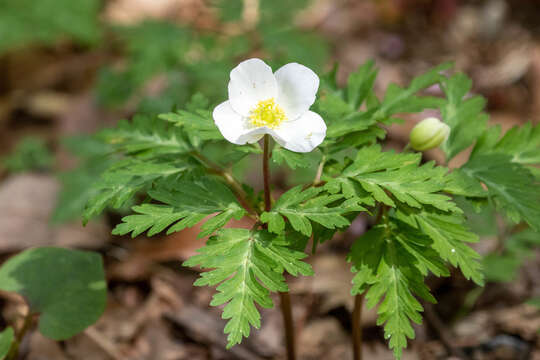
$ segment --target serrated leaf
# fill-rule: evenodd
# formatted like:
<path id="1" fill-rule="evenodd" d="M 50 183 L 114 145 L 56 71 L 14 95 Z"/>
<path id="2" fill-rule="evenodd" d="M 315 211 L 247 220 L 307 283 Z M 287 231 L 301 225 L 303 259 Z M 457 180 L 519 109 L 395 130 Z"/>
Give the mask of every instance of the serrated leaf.
<path id="1" fill-rule="evenodd" d="M 123 235 L 131 232 L 134 237 L 148 230 L 148 236 L 154 235 L 169 227 L 168 234 L 193 226 L 212 214 L 217 214 L 208 220 L 201 228 L 200 237 L 209 235 L 225 225 L 231 218 L 241 219 L 246 213 L 237 201 L 234 195 L 226 185 L 212 178 L 204 178 L 195 180 L 184 180 L 166 184 L 162 183 L 157 189 L 148 191 L 148 196 L 162 204 L 143 204 L 132 208 L 137 214 L 124 217 L 121 224 L 117 225 L 113 231 L 114 235 Z"/>
<path id="2" fill-rule="evenodd" d="M 309 265 L 301 261 L 306 255 L 300 252 L 289 249 L 280 239 L 264 230 L 252 231 L 245 229 L 223 229 L 208 241 L 206 246 L 198 250 L 199 254 L 184 262 L 184 266 L 199 266 L 204 269 L 211 268 L 215 270 L 202 273 L 200 278 L 195 282 L 196 286 L 214 286 L 220 283 L 210 305 L 217 306 L 225 304 L 222 317 L 228 320 L 224 330 L 228 337 L 228 348 L 241 342 L 242 338 L 250 335 L 250 326 L 260 328 L 260 315 L 255 304 L 265 308 L 273 307 L 273 302 L 270 296 L 270 291 L 289 291 L 283 275 L 284 269 L 291 274 L 312 275 L 313 271 Z"/>
<path id="3" fill-rule="evenodd" d="M 407 210 L 398 212 L 399 218 L 408 222 L 409 219 L 413 221 L 412 226 L 417 228 L 432 239 L 433 242 L 431 246 L 439 255 L 443 260 L 448 261 L 455 267 L 459 268 L 466 279 L 470 279 L 480 286 L 484 285 L 483 273 L 479 255 L 467 243 L 473 243 L 478 241 L 478 236 L 465 228 L 464 224 L 464 217 L 460 214 L 452 214 L 431 212 L 424 209 L 421 211 Z"/>
<path id="4" fill-rule="evenodd" d="M 529 122 L 521 126 L 514 126 L 501 137 L 501 130 L 500 126 L 494 126 L 489 128 L 478 141 L 471 156 L 472 157 L 478 154 L 499 153 L 511 156 L 511 162 L 528 165 L 540 164 L 540 125 L 534 126 Z"/>
<path id="5" fill-rule="evenodd" d="M 445 177 L 446 182 L 445 186 L 444 191 L 454 195 L 459 195 L 469 197 L 487 197 L 487 192 L 482 186 L 480 182 L 473 178 L 465 174 L 460 168 L 455 169 Z"/>
<path id="6" fill-rule="evenodd" d="M 473 82 L 464 74 L 459 73 L 441 81 L 441 86 L 447 97 L 447 102 L 440 106 L 441 113 L 444 121 L 451 129 L 449 137 L 442 147 L 447 156 L 447 160 L 449 160 L 473 143 L 485 130 L 487 124 L 488 116 L 482 112 L 485 106 L 485 98 L 478 96 L 464 98 L 470 90 Z"/>
<path id="7" fill-rule="evenodd" d="M 302 186 L 297 186 L 281 196 L 269 212 L 264 212 L 261 216 L 261 221 L 268 224 L 269 230 L 276 233 L 282 233 L 285 227 L 285 223 L 282 216 L 288 219 L 292 227 L 297 231 L 307 236 L 312 235 L 312 228 L 311 221 L 315 222 L 327 228 L 332 229 L 348 226 L 351 222 L 343 215 L 353 212 L 365 211 L 365 208 L 359 205 L 358 200 L 353 198 L 342 202 L 338 206 L 329 207 L 328 205 L 342 199 L 342 195 L 320 195 L 324 190 L 321 188 L 316 188 L 312 187 L 302 191 Z"/>
<path id="8" fill-rule="evenodd" d="M 93 196 L 89 200 L 83 214 L 83 218 L 85 223 L 95 216 L 99 214 L 107 207 L 119 208 L 123 206 L 140 191 L 150 188 L 155 181 L 169 178 L 173 179 L 177 178 L 180 174 L 197 167 L 198 165 L 192 161 L 184 160 L 181 158 L 164 158 L 157 160 L 146 161 L 133 158 L 128 158 L 124 160 L 116 162 L 103 173 L 98 181 L 93 184 L 92 189 Z"/>
<path id="9" fill-rule="evenodd" d="M 183 134 L 180 128 L 169 125 L 166 121 L 153 117 L 141 115 L 137 115 L 131 121 L 121 120 L 115 128 L 102 130 L 98 135 L 105 143 L 112 145 L 115 149 L 124 153 L 144 158 L 149 158 L 164 154 L 183 154 L 188 152 L 192 149 L 189 143 L 185 141 Z"/>
<path id="10" fill-rule="evenodd" d="M 336 182 L 342 182 L 346 179 L 352 180 L 359 183 L 363 189 L 372 195 L 375 200 L 392 207 L 396 206 L 394 199 L 416 208 L 420 208 L 424 205 L 430 205 L 444 211 L 462 212 L 449 197 L 440 193 L 444 189 L 445 183 L 444 176 L 447 170 L 442 167 L 435 167 L 433 162 L 420 165 L 420 154 L 398 154 L 391 152 L 382 152 L 379 145 L 363 148 L 358 152 L 354 162 L 343 170 L 342 174 L 335 178 L 330 178 L 325 186 L 329 191 L 336 186 Z"/>
<path id="11" fill-rule="evenodd" d="M 402 349 L 407 346 L 407 338 L 414 339 L 414 331 L 410 322 L 421 323 L 422 319 L 420 313 L 423 309 L 414 295 L 418 296 L 428 301 L 436 302 L 423 281 L 427 269 L 434 271 L 438 275 L 446 276 L 448 273 L 439 257 L 430 247 L 430 240 L 424 235 L 417 233 L 410 227 L 394 219 L 388 223 L 375 226 L 366 233 L 354 243 L 348 258 L 353 264 L 353 272 L 357 273 L 353 279 L 352 295 L 366 292 L 367 307 L 373 307 L 379 302 L 377 325 L 384 325 L 385 339 L 389 339 L 389 345 L 394 351 L 394 355 L 399 359 L 402 353 Z"/>
<path id="12" fill-rule="evenodd" d="M 504 210 L 512 221 L 517 222 L 523 219 L 536 230 L 540 230 L 540 192 L 538 192 L 538 182 L 527 168 L 521 164 L 512 162 L 512 158 L 508 155 L 494 153 L 496 154 L 482 154 L 476 155 L 462 167 L 462 171 L 469 176 L 484 184 L 487 188 L 489 197 L 494 201 L 498 209 Z"/>
<path id="13" fill-rule="evenodd" d="M 374 61 L 371 60 L 360 66 L 355 72 L 350 74 L 347 83 L 347 100 L 352 107 L 356 109 L 361 105 L 368 96 L 369 92 L 372 91 L 378 71 L 374 67 Z"/>
<path id="14" fill-rule="evenodd" d="M 431 86 L 439 82 L 442 78 L 441 72 L 450 68 L 453 64 L 445 63 L 433 68 L 421 75 L 413 78 L 408 87 L 403 88 L 395 84 L 390 84 L 388 87 L 375 116 L 379 121 L 386 122 L 392 122 L 390 117 L 396 113 L 413 112 L 419 112 L 428 108 L 436 108 L 445 102 L 442 99 L 429 96 L 416 96 L 418 92 Z"/>
<path id="15" fill-rule="evenodd" d="M 280 164 L 286 163 L 291 169 L 302 168 L 306 168 L 312 166 L 312 162 L 308 160 L 306 156 L 301 153 L 293 152 L 286 149 L 278 145 L 276 145 L 272 151 L 272 159 L 275 163 Z"/>
<path id="16" fill-rule="evenodd" d="M 175 113 L 160 114 L 158 117 L 163 120 L 173 123 L 175 126 L 183 128 L 187 133 L 190 138 L 191 142 L 195 147 L 199 147 L 204 140 L 223 140 L 223 137 L 216 126 L 212 117 L 212 112 L 208 110 L 202 110 L 201 109 L 193 111 L 180 110 Z"/>
<path id="17" fill-rule="evenodd" d="M 106 301 L 106 285 L 102 259 L 99 254 L 90 252 L 51 247 L 29 249 L 7 260 L 0 268 L 0 290 L 15 292 L 23 296 L 28 303 L 31 312 L 39 314 L 39 330 L 45 336 L 55 340 L 62 340 L 72 337 L 97 321 L 105 309 Z"/>

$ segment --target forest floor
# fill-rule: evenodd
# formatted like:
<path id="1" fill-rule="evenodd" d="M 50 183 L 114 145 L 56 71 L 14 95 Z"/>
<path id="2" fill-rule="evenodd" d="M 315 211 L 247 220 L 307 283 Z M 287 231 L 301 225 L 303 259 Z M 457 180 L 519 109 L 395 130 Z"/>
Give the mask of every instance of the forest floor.
<path id="1" fill-rule="evenodd" d="M 114 213 L 83 227 L 79 221 L 54 227 L 49 220 L 60 188 L 56 175 L 49 172 L 10 174 L 3 171 L 0 186 L 0 253 L 3 259 L 26 247 L 49 245 L 72 246 L 99 251 L 104 255 L 110 292 L 107 310 L 98 323 L 72 339 L 59 343 L 46 339 L 34 330 L 21 346 L 26 360 L 111 359 L 169 360 L 228 359 L 284 359 L 281 316 L 277 308 L 262 311 L 262 327 L 240 345 L 226 351 L 220 310 L 208 306 L 214 289 L 192 287 L 198 272 L 180 266 L 202 243 L 195 239 L 196 228 L 168 236 L 127 238 L 110 236 L 110 230 L 119 219 Z M 380 2 L 319 0 L 297 17 L 296 26 L 323 34 L 332 45 L 332 59 L 340 63 L 339 79 L 343 82 L 347 74 L 368 59 L 375 59 L 380 72 L 376 87 L 381 91 L 391 82 L 402 84 L 431 64 L 453 59 L 457 68 L 473 77 L 474 91 L 487 97 L 491 121 L 506 128 L 540 118 L 540 7 L 533 2 L 488 0 L 484 2 L 435 1 L 428 6 L 422 1 Z M 540 311 L 525 301 L 540 294 L 540 258 L 532 253 L 513 282 L 488 283 L 480 290 L 455 271 L 450 278 L 429 278 L 428 283 L 439 303 L 434 305 L 425 304 L 424 324 L 415 326 L 416 338 L 405 352 L 402 359 L 540 360 Z M 91 91 L 97 69 L 111 54 L 84 53 L 67 45 L 51 49 L 28 49 L 0 61 L 0 155 L 6 155 L 22 137 L 31 134 L 44 138 L 54 152 L 57 169 L 69 168 L 75 160 L 58 145 L 62 137 L 81 132 L 90 132 L 115 121 L 129 111 L 110 111 L 97 106 Z M 308 258 L 318 276 L 290 280 L 299 354 L 299 359 L 352 359 L 350 340 L 351 324 L 350 268 L 345 259 L 348 247 L 369 225 L 366 219 L 358 218 L 348 232 L 323 245 L 315 255 Z M 385 343 L 381 328 L 376 326 L 376 310 L 365 309 L 362 321 L 365 341 L 364 360 L 389 360 L 393 358 Z M 391 126 L 386 146 L 400 149 L 406 144 L 409 130 L 425 114 L 406 119 L 406 126 Z M 1 302 L 3 318 L 12 319 L 25 308 L 20 299 L 2 294 Z M 485 237 L 477 244 L 477 250 L 484 255 L 497 247 L 497 237 Z M 114 0 L 107 2 L 111 17 L 124 0 Z M 436 150 L 426 153 L 426 159 L 441 160 L 441 153 Z M 148 10 L 131 6 L 132 17 L 136 18 Z M 189 6 L 201 1 L 181 1 Z M 459 157 L 450 166 L 463 162 Z"/>

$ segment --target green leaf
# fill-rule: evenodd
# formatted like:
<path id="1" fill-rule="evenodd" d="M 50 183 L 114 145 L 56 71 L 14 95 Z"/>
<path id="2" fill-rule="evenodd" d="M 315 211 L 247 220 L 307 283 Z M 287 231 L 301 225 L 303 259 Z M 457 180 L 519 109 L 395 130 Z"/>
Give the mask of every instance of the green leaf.
<path id="1" fill-rule="evenodd" d="M 0 53 L 36 44 L 48 45 L 67 37 L 82 44 L 89 44 L 94 43 L 99 39 L 100 31 L 98 17 L 102 2 L 98 0 L 80 0 L 75 2 L 68 0 L 42 0 L 38 2 L 31 0 L 3 0 L 2 5 L 2 10 L 0 14 Z"/>
<path id="2" fill-rule="evenodd" d="M 462 170 L 458 168 L 449 173 L 445 178 L 446 182 L 445 186 L 444 191 L 454 195 L 459 195 L 469 197 L 487 197 L 487 191 L 484 189 L 479 181 L 465 174 Z"/>
<path id="3" fill-rule="evenodd" d="M 181 129 L 170 125 L 164 120 L 154 117 L 140 115 L 136 115 L 131 122 L 124 120 L 119 122 L 116 128 L 102 130 L 98 136 L 106 143 L 111 145 L 118 151 L 131 155 L 144 158 L 149 158 L 165 154 L 184 154 L 192 150 L 190 144 L 186 142 Z"/>
<path id="4" fill-rule="evenodd" d="M 312 235 L 312 228 L 311 221 L 315 222 L 327 228 L 332 229 L 339 228 L 350 225 L 349 220 L 343 215 L 353 212 L 365 211 L 365 208 L 359 205 L 358 200 L 354 198 L 342 201 L 343 197 L 340 195 L 319 195 L 324 191 L 321 187 L 317 188 L 312 187 L 302 191 L 302 186 L 298 186 L 284 193 L 274 205 L 270 212 L 264 212 L 261 216 L 261 221 L 268 224 L 269 231 L 276 233 L 282 233 L 285 228 L 285 224 L 283 217 L 287 218 L 295 230 L 307 236 Z M 332 207 L 326 206 L 340 200 L 340 205 Z"/>
<path id="5" fill-rule="evenodd" d="M 448 196 L 439 193 L 444 189 L 445 183 L 444 177 L 447 170 L 443 167 L 435 167 L 433 161 L 420 166 L 421 154 L 397 154 L 393 152 L 382 152 L 380 145 L 362 148 L 358 153 L 354 162 L 343 170 L 342 174 L 335 178 L 330 178 L 325 186 L 328 191 L 336 193 L 336 182 L 344 182 L 347 178 L 360 184 L 364 190 L 371 194 L 375 200 L 392 207 L 396 207 L 395 199 L 415 208 L 420 208 L 425 205 L 430 205 L 444 211 L 461 211 L 451 200 Z"/>
<path id="6" fill-rule="evenodd" d="M 7 327 L 1 332 L 0 333 L 0 359 L 4 359 L 8 353 L 11 347 L 12 343 L 14 339 L 14 332 L 12 327 Z"/>
<path id="7" fill-rule="evenodd" d="M 523 219 L 536 230 L 540 230 L 540 192 L 538 192 L 538 182 L 526 167 L 518 163 L 512 162 L 512 158 L 508 155 L 500 154 L 475 154 L 473 158 L 462 167 L 462 171 L 469 176 L 484 184 L 488 190 L 488 195 L 494 202 L 499 210 L 504 210 L 512 221 L 517 222 Z"/>
<path id="8" fill-rule="evenodd" d="M 50 247 L 29 249 L 7 260 L 0 268 L 0 290 L 15 292 L 23 296 L 28 303 L 31 312 L 39 314 L 39 329 L 42 334 L 54 340 L 62 340 L 72 337 L 97 321 L 105 309 L 106 301 L 106 289 L 105 276 L 101 256 L 97 253 Z"/>
<path id="9" fill-rule="evenodd" d="M 276 163 L 280 165 L 285 162 L 291 169 L 302 168 L 306 168 L 314 165 L 305 155 L 299 153 L 290 151 L 278 145 L 276 145 L 272 151 L 272 160 Z"/>
<path id="10" fill-rule="evenodd" d="M 202 273 L 200 278 L 195 282 L 195 286 L 214 286 L 220 283 L 210 305 L 217 306 L 225 304 L 222 317 L 228 321 L 224 331 L 228 336 L 228 348 L 241 342 L 242 338 L 250 335 L 250 326 L 260 328 L 260 315 L 255 304 L 267 309 L 274 305 L 270 295 L 270 291 L 289 291 L 283 275 L 284 270 L 292 274 L 312 275 L 313 271 L 309 265 L 301 261 L 306 255 L 300 252 L 289 249 L 283 239 L 262 230 L 252 231 L 245 229 L 221 229 L 216 236 L 209 239 L 205 247 L 198 250 L 199 254 L 184 262 L 185 266 L 199 266 L 204 269 L 211 268 L 215 270 Z"/>
<path id="11" fill-rule="evenodd" d="M 533 126 L 530 122 L 520 126 L 515 126 L 506 132 L 502 138 L 500 137 L 501 131 L 500 126 L 493 126 L 488 129 L 479 140 L 473 151 L 472 158 L 477 154 L 490 153 L 499 153 L 511 156 L 511 162 L 528 165 L 540 164 L 540 125 Z"/>
<path id="12" fill-rule="evenodd" d="M 190 111 L 180 110 L 175 113 L 168 113 L 159 115 L 158 117 L 163 120 L 173 123 L 175 126 L 184 128 L 190 138 L 191 142 L 195 147 L 199 147 L 204 140 L 224 140 L 223 136 L 219 131 L 214 122 L 211 111 L 198 109 L 192 112 Z"/>
<path id="13" fill-rule="evenodd" d="M 477 284 L 481 286 L 484 284 L 482 266 L 479 260 L 481 256 L 466 244 L 478 242 L 478 236 L 465 228 L 463 215 L 454 213 L 440 213 L 423 209 L 420 211 L 401 208 L 397 215 L 402 220 L 408 223 L 430 237 L 432 240 L 432 247 L 444 261 L 448 261 L 455 267 L 459 268 L 466 279 L 471 279 Z"/>
<path id="14" fill-rule="evenodd" d="M 326 154 L 331 154 L 352 148 L 357 148 L 368 143 L 373 143 L 379 138 L 383 138 L 385 134 L 384 130 L 376 125 L 378 120 L 377 111 L 380 105 L 373 92 L 373 86 L 377 72 L 372 61 L 368 61 L 357 70 L 350 75 L 345 89 L 338 89 L 335 80 L 335 71 L 322 79 L 320 95 L 314 106 L 315 110 L 324 118 L 327 125 L 326 139 L 320 148 Z M 370 100 L 366 111 L 358 111 L 363 102 Z"/>
<path id="15" fill-rule="evenodd" d="M 414 295 L 418 296 L 430 302 L 436 302 L 423 281 L 428 269 L 440 276 L 447 276 L 448 272 L 440 258 L 430 247 L 430 239 L 405 224 L 394 219 L 390 222 L 375 226 L 366 233 L 355 242 L 348 257 L 349 261 L 353 263 L 353 272 L 357 273 L 353 279 L 352 295 L 366 293 L 367 306 L 372 308 L 379 302 L 377 325 L 384 325 L 385 339 L 389 339 L 389 345 L 394 351 L 395 358 L 401 358 L 403 348 L 407 347 L 407 338 L 414 339 L 414 330 L 411 325 L 411 321 L 420 324 L 422 319 L 420 313 L 423 309 Z"/>
<path id="16" fill-rule="evenodd" d="M 358 109 L 367 97 L 370 91 L 372 91 L 378 71 L 374 67 L 374 61 L 370 60 L 358 68 L 358 70 L 350 74 L 347 83 L 347 99 L 352 108 Z"/>
<path id="17" fill-rule="evenodd" d="M 49 149 L 48 149 L 44 140 L 36 137 L 29 136 L 24 138 L 18 143 L 9 156 L 2 158 L 2 165 L 11 173 L 37 170 L 39 171 L 50 170 L 55 159 Z"/>
<path id="18" fill-rule="evenodd" d="M 395 84 L 389 85 L 378 110 L 375 116 L 379 121 L 386 122 L 392 122 L 391 116 L 398 113 L 413 112 L 419 112 L 428 108 L 436 108 L 445 102 L 441 99 L 429 96 L 416 96 L 418 92 L 427 88 L 441 81 L 443 77 L 440 73 L 445 70 L 449 69 L 452 65 L 451 63 L 445 63 L 431 69 L 424 74 L 413 78 L 408 87 L 403 88 Z"/>
<path id="19" fill-rule="evenodd" d="M 500 252 L 492 253 L 485 257 L 483 263 L 485 276 L 487 281 L 502 282 L 511 282 L 518 278 L 518 272 L 523 265 L 528 263 L 525 261 L 529 258 L 534 258 L 536 250 L 540 245 L 540 238 L 539 233 L 530 228 L 527 228 L 504 239 L 503 246 Z"/>
<path id="20" fill-rule="evenodd" d="M 163 102 L 162 97 L 173 88 L 177 88 L 174 103 L 182 102 L 182 97 L 187 100 L 186 96 L 188 85 L 185 74 L 177 72 L 185 65 L 186 55 L 194 41 L 194 36 L 188 29 L 170 22 L 153 20 L 139 22 L 130 26 L 119 26 L 111 28 L 112 34 L 119 41 L 124 52 L 124 66 L 120 67 L 107 66 L 101 69 L 97 84 L 97 96 L 100 103 L 110 107 L 120 105 L 143 92 L 138 92 L 150 79 L 158 74 L 164 74 L 164 80 L 162 84 L 165 88 L 153 102 Z M 170 110 L 172 103 L 164 107 L 158 106 L 159 110 L 164 111 Z"/>
<path id="21" fill-rule="evenodd" d="M 155 235 L 173 224 L 168 230 L 168 234 L 193 226 L 211 214 L 218 213 L 203 225 L 199 237 L 207 236 L 222 227 L 232 218 L 241 219 L 246 213 L 237 201 L 234 195 L 226 185 L 212 178 L 204 178 L 195 180 L 185 180 L 169 183 L 162 182 L 155 190 L 148 191 L 148 196 L 162 204 L 145 204 L 132 207 L 137 214 L 124 217 L 121 224 L 117 225 L 113 231 L 114 235 L 123 235 L 131 232 L 134 237 L 148 230 L 148 236 Z"/>
<path id="22" fill-rule="evenodd" d="M 488 116 L 482 112 L 485 106 L 485 99 L 479 96 L 463 99 L 471 89 L 472 82 L 466 75 L 459 73 L 441 81 L 441 86 L 447 97 L 447 102 L 440 107 L 441 113 L 445 123 L 450 126 L 451 130 L 449 137 L 442 147 L 447 156 L 447 160 L 451 159 L 470 145 L 486 130 Z"/>
<path id="23" fill-rule="evenodd" d="M 119 208 L 123 206 L 139 192 L 150 188 L 156 181 L 168 179 L 173 182 L 182 173 L 195 169 L 198 165 L 192 160 L 185 160 L 181 158 L 170 157 L 157 160 L 145 160 L 134 158 L 128 158 L 115 163 L 103 173 L 101 177 L 92 187 L 94 195 L 89 200 L 84 211 L 83 218 L 85 223 L 95 216 L 99 214 L 107 207 Z"/>

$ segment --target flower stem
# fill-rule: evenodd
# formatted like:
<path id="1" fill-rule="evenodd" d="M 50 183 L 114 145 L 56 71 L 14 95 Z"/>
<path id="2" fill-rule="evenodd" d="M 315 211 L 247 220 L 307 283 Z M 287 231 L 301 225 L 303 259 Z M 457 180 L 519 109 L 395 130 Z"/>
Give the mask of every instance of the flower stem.
<path id="1" fill-rule="evenodd" d="M 281 309 L 283 319 L 285 328 L 285 332 L 287 355 L 287 360 L 295 360 L 296 358 L 295 348 L 294 327 L 292 315 L 291 301 L 289 292 L 280 292 L 279 295 L 280 295 Z"/>
<path id="2" fill-rule="evenodd" d="M 354 307 L 352 315 L 352 333 L 353 355 L 353 360 L 362 360 L 362 321 L 361 323 L 362 315 L 362 311 L 364 296 L 366 294 L 360 294 L 355 296 Z"/>
<path id="3" fill-rule="evenodd" d="M 281 309 L 285 330 L 285 335 L 287 354 L 287 360 L 296 360 L 294 329 L 290 296 L 289 292 L 279 292 L 281 305 Z M 271 206 L 270 179 L 269 164 L 270 153 L 269 148 L 269 135 L 264 135 L 263 156 L 263 168 L 264 190 L 265 211 L 271 211 Z M 266 227 L 266 224 L 262 225 Z"/>

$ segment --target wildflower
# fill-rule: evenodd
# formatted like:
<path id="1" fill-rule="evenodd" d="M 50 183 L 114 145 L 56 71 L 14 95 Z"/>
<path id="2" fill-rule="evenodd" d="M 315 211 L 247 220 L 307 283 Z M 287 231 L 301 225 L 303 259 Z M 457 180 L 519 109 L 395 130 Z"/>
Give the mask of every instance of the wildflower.
<path id="1" fill-rule="evenodd" d="M 213 112 L 214 121 L 225 139 L 232 143 L 240 145 L 257 142 L 266 134 L 271 135 L 282 147 L 295 152 L 310 152 L 324 140 L 326 133 L 326 125 L 320 115 L 309 110 L 310 106 L 314 103 L 319 84 L 319 78 L 312 70 L 300 64 L 292 63 L 285 65 L 273 73 L 271 68 L 261 60 L 254 58 L 242 62 L 231 71 L 228 87 L 229 100 L 222 103 L 215 108 Z"/>
<path id="2" fill-rule="evenodd" d="M 450 133 L 450 127 L 435 117 L 429 117 L 418 123 L 412 130 L 410 134 L 410 144 L 412 148 L 418 151 L 425 151 L 439 146 L 447 139 Z"/>

